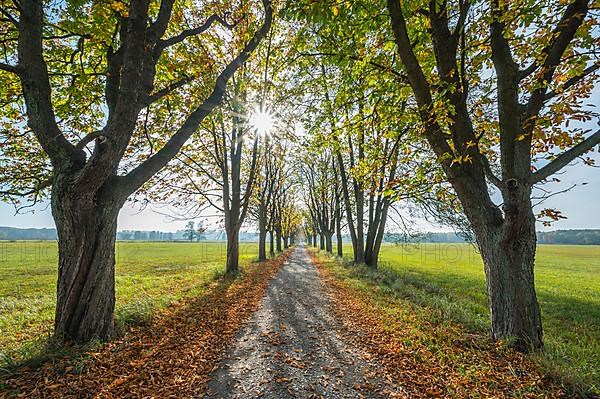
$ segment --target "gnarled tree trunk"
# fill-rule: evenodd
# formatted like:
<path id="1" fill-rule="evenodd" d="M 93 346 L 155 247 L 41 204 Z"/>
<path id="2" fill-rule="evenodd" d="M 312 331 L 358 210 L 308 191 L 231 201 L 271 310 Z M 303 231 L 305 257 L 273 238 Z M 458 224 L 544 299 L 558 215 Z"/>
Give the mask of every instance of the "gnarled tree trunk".
<path id="1" fill-rule="evenodd" d="M 117 200 L 115 194 L 106 189 L 100 191 L 90 199 L 71 191 L 68 178 L 57 176 L 53 185 L 52 200 L 52 212 L 57 227 L 59 258 L 59 267 L 57 285 L 57 303 L 55 317 L 55 335 L 61 340 L 83 343 L 96 339 L 108 339 L 114 333 L 113 314 L 115 303 L 115 247 L 118 213 L 124 201 Z"/>

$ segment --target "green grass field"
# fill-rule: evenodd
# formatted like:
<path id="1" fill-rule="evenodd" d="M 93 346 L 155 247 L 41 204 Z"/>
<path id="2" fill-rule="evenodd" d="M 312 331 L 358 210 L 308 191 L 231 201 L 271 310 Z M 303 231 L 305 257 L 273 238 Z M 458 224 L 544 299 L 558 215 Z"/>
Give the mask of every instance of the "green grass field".
<path id="1" fill-rule="evenodd" d="M 123 330 L 127 325 L 140 324 L 147 320 L 157 308 L 163 307 L 183 297 L 199 294 L 215 278 L 223 274 L 226 254 L 225 244 L 208 242 L 193 243 L 119 242 L 117 246 L 116 287 L 117 304 L 115 321 L 118 329 Z M 5 368 L 42 356 L 53 326 L 57 272 L 57 248 L 54 242 L 34 242 L 30 241 L 10 242 L 0 242 L 0 368 Z M 240 263 L 244 265 L 255 259 L 258 252 L 256 244 L 240 244 Z"/>
<path id="2" fill-rule="evenodd" d="M 555 374 L 568 383 L 591 386 L 593 391 L 600 391 L 600 246 L 577 246 L 543 245 L 538 248 L 535 273 L 537 293 L 543 315 L 545 350 L 539 359 L 547 373 Z M 430 244 L 397 246 L 389 244 L 382 246 L 379 272 L 374 273 L 363 268 L 352 268 L 339 272 L 355 286 L 375 282 L 381 290 L 422 306 L 429 317 L 438 317 L 458 322 L 472 332 L 485 333 L 489 328 L 489 314 L 482 261 L 475 248 L 466 244 Z M 346 247 L 344 252 L 349 255 L 352 247 Z"/>

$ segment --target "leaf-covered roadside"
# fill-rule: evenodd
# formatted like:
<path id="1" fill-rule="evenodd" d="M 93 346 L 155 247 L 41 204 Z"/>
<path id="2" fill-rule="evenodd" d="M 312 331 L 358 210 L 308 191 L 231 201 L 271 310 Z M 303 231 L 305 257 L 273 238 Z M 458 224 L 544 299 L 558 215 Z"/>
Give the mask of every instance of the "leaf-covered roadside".
<path id="1" fill-rule="evenodd" d="M 353 275 L 335 260 L 311 252 L 311 256 L 325 282 L 335 307 L 334 311 L 345 329 L 345 338 L 354 344 L 361 347 L 383 365 L 388 375 L 402 385 L 410 398 L 560 398 L 573 397 L 574 392 L 567 392 L 558 382 L 543 375 L 535 363 L 525 356 L 507 349 L 501 345 L 496 346 L 485 336 L 468 333 L 457 324 L 447 321 L 437 321 L 435 317 L 427 318 L 425 312 L 409 301 L 390 295 L 373 282 Z"/>
<path id="2" fill-rule="evenodd" d="M 118 340 L 109 343 L 96 353 L 90 353 L 91 359 L 82 366 L 68 359 L 59 362 L 47 363 L 38 370 L 26 371 L 2 381 L 5 391 L 0 391 L 0 397 L 55 398 L 98 398 L 145 397 L 178 398 L 197 396 L 205 392 L 210 373 L 236 332 L 258 307 L 268 285 L 288 257 L 289 251 L 285 254 L 263 263 L 256 263 L 248 266 L 243 276 L 235 279 L 227 278 L 216 283 L 204 295 L 184 301 L 166 310 L 147 326 L 135 330 Z"/>

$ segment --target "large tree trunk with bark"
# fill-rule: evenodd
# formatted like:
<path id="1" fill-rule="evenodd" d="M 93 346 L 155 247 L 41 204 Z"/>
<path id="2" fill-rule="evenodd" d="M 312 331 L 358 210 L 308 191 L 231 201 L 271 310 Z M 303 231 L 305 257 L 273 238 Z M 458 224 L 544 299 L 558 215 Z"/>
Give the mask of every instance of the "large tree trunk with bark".
<path id="1" fill-rule="evenodd" d="M 52 193 L 52 212 L 57 227 L 59 258 L 59 268 L 57 286 L 57 303 L 55 317 L 55 336 L 62 341 L 88 342 L 94 339 L 109 339 L 114 332 L 113 315 L 115 303 L 115 246 L 118 214 L 122 204 L 110 190 L 101 190 L 97 194 L 84 195 L 72 192 L 66 181 L 56 176 Z"/>
<path id="2" fill-rule="evenodd" d="M 543 344 L 541 315 L 534 284 L 534 261 L 536 249 L 535 217 L 531 208 L 530 191 L 517 189 L 509 193 L 505 206 L 505 220 L 501 228 L 479 228 L 475 231 L 478 244 L 484 263 L 492 325 L 492 336 L 494 340 L 509 339 L 513 348 L 525 352 L 541 348 Z"/>
<path id="3" fill-rule="evenodd" d="M 534 284 L 534 262 L 536 247 L 535 216 L 532 209 L 531 197 L 531 186 L 523 179 L 509 179 L 502 193 L 504 215 L 493 205 L 486 206 L 486 201 L 481 196 L 487 193 L 470 190 L 472 183 L 459 177 L 454 185 L 473 230 L 484 264 L 491 317 L 491 332 L 493 340 L 507 340 L 513 348 L 523 352 L 529 352 L 543 347 L 541 315 Z"/>

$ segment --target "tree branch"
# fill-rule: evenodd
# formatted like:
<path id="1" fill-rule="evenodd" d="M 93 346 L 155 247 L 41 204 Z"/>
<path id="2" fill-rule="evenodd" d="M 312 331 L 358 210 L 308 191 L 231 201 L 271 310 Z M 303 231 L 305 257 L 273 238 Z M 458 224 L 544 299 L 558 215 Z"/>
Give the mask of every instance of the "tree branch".
<path id="1" fill-rule="evenodd" d="M 4 7 L 0 7 L 0 14 L 4 15 L 6 17 L 7 21 L 14 25 L 14 26 L 18 26 L 18 22 Z"/>
<path id="2" fill-rule="evenodd" d="M 395 39 L 400 57 L 405 66 L 409 81 L 413 89 L 417 101 L 420 108 L 427 109 L 432 102 L 430 87 L 417 58 L 412 49 L 400 3 L 398 0 L 388 0 L 387 3 Z"/>
<path id="3" fill-rule="evenodd" d="M 101 131 L 96 131 L 91 133 L 87 135 L 82 139 L 75 145 L 75 148 L 79 150 L 83 150 L 87 145 L 95 139 L 99 139 L 103 140 L 107 139 L 101 134 L 103 134 L 103 130 L 99 130 Z"/>
<path id="4" fill-rule="evenodd" d="M 0 70 L 4 70 L 4 71 L 18 75 L 20 75 L 21 74 L 23 69 L 18 65 L 11 65 L 3 63 L 0 63 Z"/>
<path id="5" fill-rule="evenodd" d="M 531 175 L 530 179 L 530 183 L 534 184 L 546 179 L 553 174 L 557 172 L 568 164 L 577 157 L 592 149 L 596 145 L 600 143 L 600 129 L 583 141 L 561 154 L 552 161 Z"/>
<path id="6" fill-rule="evenodd" d="M 561 60 L 563 55 L 582 23 L 588 11 L 588 4 L 589 0 L 575 0 L 568 5 L 560 21 L 554 29 L 551 42 L 542 51 L 542 56 L 537 59 L 543 59 L 541 66 L 541 75 L 538 80 L 542 84 L 531 95 L 527 105 L 528 116 L 536 115 L 539 110 L 542 106 L 547 88 L 553 77 L 555 71 Z M 538 66 L 533 66 L 534 71 Z"/>
<path id="7" fill-rule="evenodd" d="M 226 67 L 217 78 L 213 91 L 207 99 L 189 115 L 183 124 L 160 150 L 126 175 L 122 181 L 126 192 L 130 194 L 139 188 L 146 181 L 168 163 L 179 151 L 188 139 L 196 130 L 200 124 L 222 101 L 228 81 L 247 60 L 252 52 L 257 48 L 260 42 L 266 35 L 270 29 L 273 17 L 272 5 L 270 0 L 262 0 L 265 11 L 264 21 L 262 26 L 239 54 Z"/>
<path id="8" fill-rule="evenodd" d="M 53 182 L 53 178 L 51 175 L 47 180 L 39 181 L 37 185 L 29 190 L 23 192 L 11 190 L 0 191 L 0 196 L 8 196 L 23 197 L 38 193 L 47 188 L 51 186 Z"/>
<path id="9" fill-rule="evenodd" d="M 481 161 L 483 166 L 484 172 L 489 181 L 500 190 L 503 190 L 505 186 L 504 185 L 501 180 L 496 176 L 492 170 L 491 166 L 487 157 L 485 154 L 480 154 L 480 156 L 478 157 Z"/>
<path id="10" fill-rule="evenodd" d="M 147 38 L 151 43 L 155 43 L 165 32 L 168 26 L 171 17 L 174 0 L 161 0 L 160 7 L 158 15 L 155 21 L 151 26 L 148 32 Z"/>
<path id="11" fill-rule="evenodd" d="M 460 36 L 461 36 L 471 5 L 471 0 L 464 1 L 459 1 L 459 15 L 457 23 L 454 30 L 452 34 L 453 41 L 457 44 Z"/>
<path id="12" fill-rule="evenodd" d="M 232 24 L 228 23 L 225 19 L 213 13 L 202 25 L 193 29 L 185 30 L 179 34 L 175 36 L 168 39 L 158 41 L 157 46 L 158 50 L 161 51 L 166 48 L 174 45 L 181 42 L 187 38 L 191 36 L 198 35 L 206 31 L 211 27 L 213 23 L 218 22 L 223 26 L 229 29 L 233 29 L 239 22 L 239 20 Z"/>
<path id="13" fill-rule="evenodd" d="M 560 90 L 556 89 L 546 93 L 544 96 L 544 102 L 549 100 L 561 93 L 562 93 L 570 88 L 586 77 L 600 68 L 600 62 L 595 63 L 597 64 L 592 65 L 585 69 L 581 75 L 574 76 L 566 81 L 560 88 Z"/>
<path id="14" fill-rule="evenodd" d="M 404 74 L 389 67 L 376 62 L 371 60 L 367 63 L 383 71 L 388 72 L 399 78 L 402 83 L 408 83 L 408 77 Z M 344 55 L 340 53 L 323 53 L 325 52 L 302 53 L 301 51 L 300 56 L 309 57 L 323 56 L 330 57 L 345 57 L 352 60 L 357 61 L 363 61 L 360 57 L 352 55 Z"/>
<path id="15" fill-rule="evenodd" d="M 170 93 L 175 90 L 193 81 L 195 79 L 190 76 L 186 76 L 178 81 L 172 83 L 166 87 L 148 96 L 146 103 L 146 107 L 147 106 L 157 101 Z"/>
<path id="16" fill-rule="evenodd" d="M 19 64 L 25 69 L 19 74 L 26 104 L 28 123 L 44 150 L 48 155 L 55 166 L 76 155 L 74 146 L 68 141 L 59 128 L 54 113 L 51 97 L 51 88 L 46 64 L 43 57 L 42 38 L 43 13 L 42 2 L 27 1 L 23 3 L 22 10 L 20 16 L 18 46 L 18 54 Z"/>

